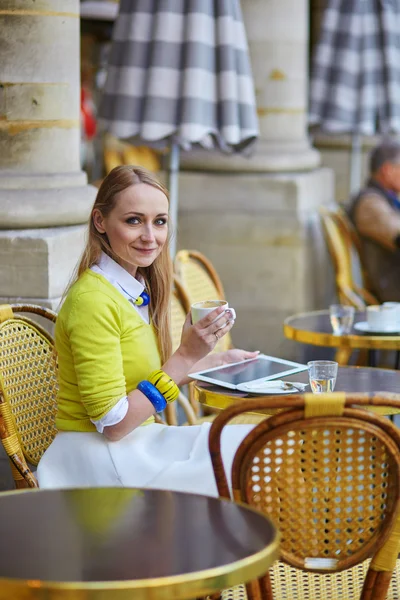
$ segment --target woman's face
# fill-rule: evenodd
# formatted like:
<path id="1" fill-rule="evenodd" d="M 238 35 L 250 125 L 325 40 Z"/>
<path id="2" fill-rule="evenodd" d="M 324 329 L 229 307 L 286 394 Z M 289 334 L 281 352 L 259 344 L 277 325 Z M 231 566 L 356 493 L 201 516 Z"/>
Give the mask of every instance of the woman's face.
<path id="1" fill-rule="evenodd" d="M 101 233 L 106 233 L 112 250 L 119 259 L 119 264 L 135 277 L 137 267 L 147 267 L 151 265 L 160 253 L 167 239 L 168 231 L 168 199 L 162 191 L 148 184 L 140 183 L 129 187 L 119 194 L 116 198 L 115 206 L 107 217 L 103 217 L 99 209 L 93 210 L 93 219 L 96 229 Z"/>

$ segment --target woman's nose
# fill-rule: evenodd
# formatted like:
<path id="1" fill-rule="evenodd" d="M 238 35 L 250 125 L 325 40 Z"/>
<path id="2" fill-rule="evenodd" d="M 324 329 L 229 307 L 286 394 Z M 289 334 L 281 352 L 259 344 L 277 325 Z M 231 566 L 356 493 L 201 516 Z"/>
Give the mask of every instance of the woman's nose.
<path id="1" fill-rule="evenodd" d="M 145 226 L 143 231 L 142 232 L 141 236 L 143 240 L 152 242 L 155 238 L 154 232 L 152 226 L 148 225 L 150 226 Z"/>

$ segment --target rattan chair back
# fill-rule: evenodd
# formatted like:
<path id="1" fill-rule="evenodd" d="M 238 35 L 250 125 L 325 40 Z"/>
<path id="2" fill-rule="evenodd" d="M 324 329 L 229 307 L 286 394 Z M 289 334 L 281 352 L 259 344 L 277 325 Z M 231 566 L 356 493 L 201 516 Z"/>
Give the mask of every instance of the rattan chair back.
<path id="1" fill-rule="evenodd" d="M 190 302 L 186 291 L 183 285 L 180 281 L 178 277 L 174 274 L 173 287 L 171 298 L 171 325 L 172 351 L 175 352 L 180 345 L 182 330 L 186 317 L 190 310 Z"/>
<path id="2" fill-rule="evenodd" d="M 190 305 L 188 297 L 184 287 L 177 276 L 174 274 L 173 287 L 171 297 L 171 327 L 172 351 L 175 352 L 180 345 L 182 330 L 187 315 L 190 310 Z M 180 391 L 177 401 L 168 405 L 163 414 L 167 425 L 178 425 L 177 404 L 181 406 L 186 416 L 188 424 L 196 424 L 197 420 L 196 414 L 198 410 L 197 403 L 193 400 L 192 402 Z"/>
<path id="3" fill-rule="evenodd" d="M 17 314 L 21 312 L 34 313 L 55 322 L 56 314 L 50 310 L 30 305 L 1 305 L 0 310 L 0 411 L 1 421 L 0 434 L 3 445 L 12 463 L 14 479 L 19 487 L 27 485 L 31 487 L 36 487 L 35 479 L 27 466 L 26 461 L 36 466 L 44 452 L 53 440 L 56 433 L 55 425 L 57 384 L 56 359 L 52 337 L 42 326 L 27 317 Z"/>
<path id="4" fill-rule="evenodd" d="M 314 573 L 335 573 L 354 567 L 375 556 L 383 546 L 396 525 L 400 507 L 400 431 L 388 420 L 364 409 L 369 404 L 393 404 L 400 407 L 400 399 L 389 395 L 371 398 L 361 395 L 353 395 L 345 399 L 343 394 L 330 394 L 325 403 L 341 400 L 341 411 L 333 414 L 307 413 L 308 401 L 315 402 L 315 396 L 307 395 L 250 400 L 229 408 L 216 418 L 210 432 L 210 450 L 220 496 L 229 497 L 229 488 L 220 456 L 220 437 L 223 426 L 242 411 L 262 410 L 267 408 L 290 409 L 264 420 L 247 436 L 239 447 L 233 460 L 231 480 L 233 499 L 247 503 L 265 512 L 277 525 L 281 533 L 280 559 L 292 567 Z M 271 581 L 263 582 L 269 589 L 272 599 L 274 590 L 281 589 L 278 581 L 283 570 L 275 569 L 271 574 Z M 394 565 L 399 549 L 399 542 L 394 539 Z M 376 591 L 369 597 L 366 592 L 361 598 L 380 598 Z M 370 581 L 375 574 L 371 568 L 367 577 Z M 303 590 L 299 597 L 312 599 Z M 318 400 L 321 407 L 325 401 L 322 395 Z"/>
<path id="5" fill-rule="evenodd" d="M 363 286 L 369 285 L 366 273 L 361 258 L 361 246 L 356 232 L 342 210 L 338 208 L 332 209 L 321 207 L 319 211 L 325 238 L 332 261 L 335 273 L 335 280 L 338 297 L 341 303 L 352 305 L 358 310 L 364 310 L 366 305 L 379 303 L 375 296 L 365 287 L 360 287 L 355 283 L 353 275 L 353 261 L 356 260 L 360 268 L 363 281 Z"/>
<path id="6" fill-rule="evenodd" d="M 218 299 L 225 300 L 225 293 L 220 279 L 215 269 L 211 263 L 202 253 L 191 250 L 182 250 L 177 253 L 174 263 L 175 271 L 181 281 L 186 289 L 190 304 L 205 300 Z M 226 350 L 233 347 L 232 340 L 229 332 L 219 341 L 213 352 L 218 352 Z"/>
<path id="7" fill-rule="evenodd" d="M 334 211 L 332 211 L 332 215 L 340 230 L 342 235 L 346 242 L 347 246 L 351 248 L 357 259 L 360 270 L 362 282 L 362 288 L 358 288 L 359 292 L 363 297 L 367 304 L 375 304 L 379 303 L 376 297 L 373 293 L 373 282 L 371 282 L 366 266 L 360 236 L 344 210 L 339 207 Z"/>

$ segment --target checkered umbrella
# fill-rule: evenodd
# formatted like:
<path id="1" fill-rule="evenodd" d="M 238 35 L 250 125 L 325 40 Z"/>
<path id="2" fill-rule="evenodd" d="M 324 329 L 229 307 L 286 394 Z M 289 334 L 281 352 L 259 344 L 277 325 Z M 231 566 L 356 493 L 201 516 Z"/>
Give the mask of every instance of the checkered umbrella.
<path id="1" fill-rule="evenodd" d="M 240 152 L 251 144 L 258 135 L 258 126 L 254 90 L 245 32 L 242 20 L 239 0 L 120 0 L 120 10 L 115 24 L 106 81 L 100 111 L 100 118 L 107 131 L 122 139 L 128 139 L 133 143 L 171 147 L 170 175 L 171 210 L 173 221 L 177 214 L 177 173 L 179 166 L 179 148 L 188 149 L 197 145 L 229 152 Z"/>
<path id="2" fill-rule="evenodd" d="M 320 39 L 315 50 L 311 83 L 310 112 L 310 123 L 319 125 L 321 130 L 331 133 L 352 133 L 356 152 L 361 135 L 399 133 L 400 127 L 400 0 L 329 0 L 323 16 Z"/>

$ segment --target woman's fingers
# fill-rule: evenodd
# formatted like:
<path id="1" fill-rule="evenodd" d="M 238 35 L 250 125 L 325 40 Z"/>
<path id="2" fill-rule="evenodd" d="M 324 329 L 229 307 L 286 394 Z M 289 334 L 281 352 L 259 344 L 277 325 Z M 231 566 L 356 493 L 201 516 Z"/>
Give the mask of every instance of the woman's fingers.
<path id="1" fill-rule="evenodd" d="M 219 339 L 221 338 L 227 333 L 231 330 L 234 324 L 234 320 L 230 320 L 226 321 L 226 319 L 220 326 L 220 327 L 215 329 L 212 333 L 214 335 L 215 339 Z"/>
<path id="2" fill-rule="evenodd" d="M 214 321 L 216 322 L 220 316 L 223 316 L 226 310 L 224 306 L 219 306 L 200 320 L 199 320 L 197 324 L 200 328 L 205 329 L 209 327 Z"/>

